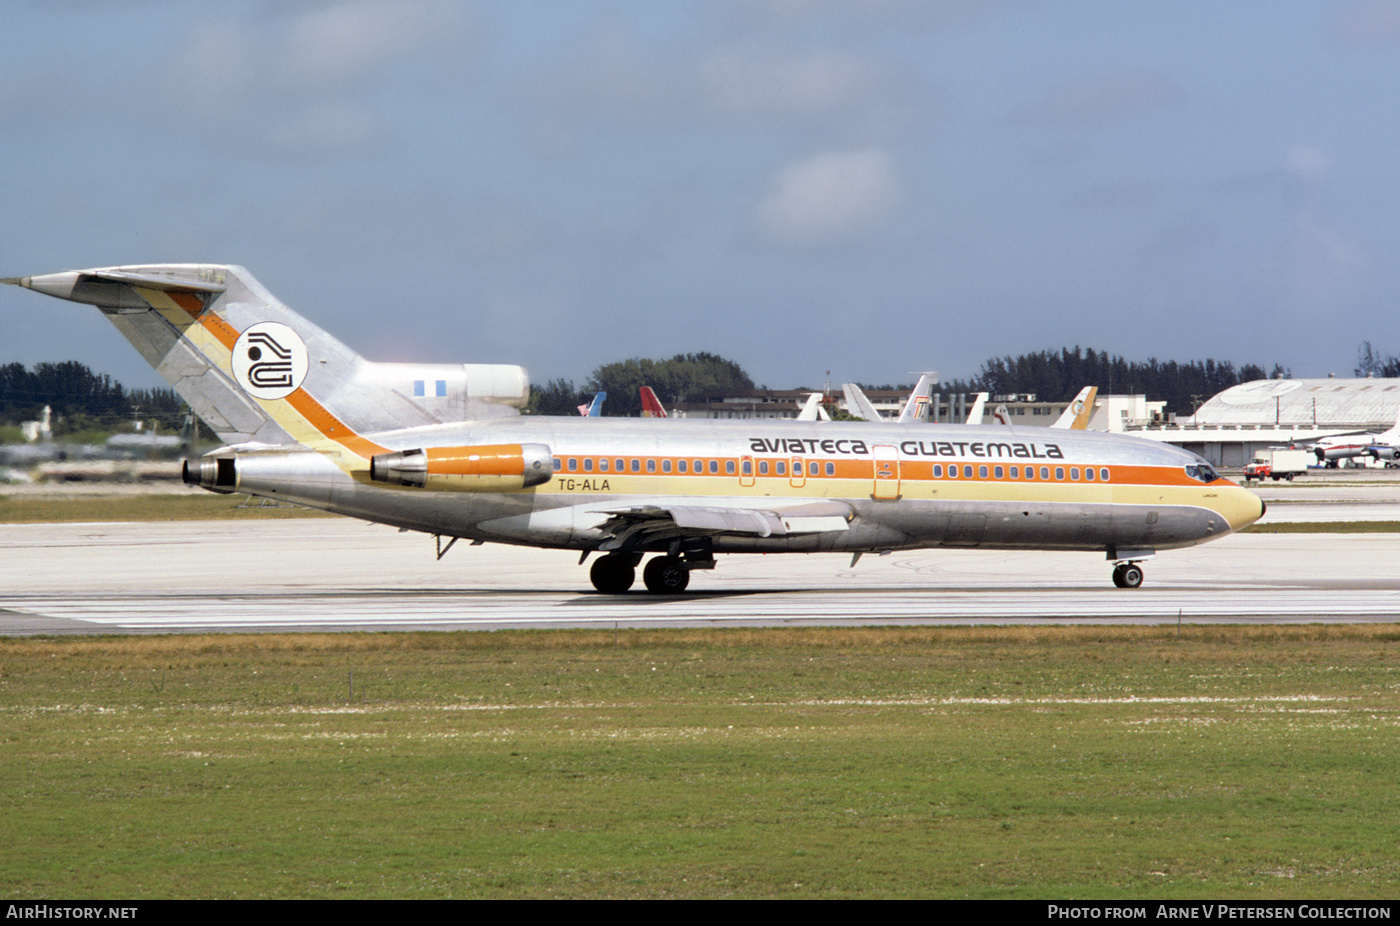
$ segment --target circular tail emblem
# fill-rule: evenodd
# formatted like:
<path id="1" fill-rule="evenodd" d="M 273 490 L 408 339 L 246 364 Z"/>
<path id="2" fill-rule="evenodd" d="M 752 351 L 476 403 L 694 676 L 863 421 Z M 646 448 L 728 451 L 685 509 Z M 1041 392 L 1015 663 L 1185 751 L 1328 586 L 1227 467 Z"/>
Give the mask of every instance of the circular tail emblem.
<path id="1" fill-rule="evenodd" d="M 248 327 L 238 338 L 233 349 L 232 366 L 235 378 L 241 387 L 255 398 L 268 400 L 284 398 L 300 386 L 308 371 L 308 353 L 302 340 L 292 329 L 280 323 L 262 322 Z"/>

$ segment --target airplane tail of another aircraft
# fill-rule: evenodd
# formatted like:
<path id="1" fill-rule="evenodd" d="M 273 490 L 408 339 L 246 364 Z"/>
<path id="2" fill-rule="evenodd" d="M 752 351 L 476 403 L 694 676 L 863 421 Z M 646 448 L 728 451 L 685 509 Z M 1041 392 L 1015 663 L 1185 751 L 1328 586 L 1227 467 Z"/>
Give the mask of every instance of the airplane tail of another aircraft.
<path id="1" fill-rule="evenodd" d="M 976 398 L 972 407 L 968 413 L 965 424 L 972 425 L 981 425 L 985 408 L 989 393 L 983 392 L 976 393 Z"/>
<path id="2" fill-rule="evenodd" d="M 642 417 L 666 418 L 667 414 L 663 406 L 650 386 L 643 385 L 639 387 L 640 396 L 642 404 Z"/>
<path id="3" fill-rule="evenodd" d="M 1083 430 L 1087 428 L 1088 423 L 1094 413 L 1094 404 L 1098 387 L 1090 386 L 1084 388 L 1066 408 L 1058 419 L 1050 427 L 1054 428 Z"/>
<path id="4" fill-rule="evenodd" d="M 525 371 L 516 366 L 376 363 L 368 361 L 273 297 L 245 268 L 230 265 L 174 264 L 111 267 L 7 279 L 13 284 L 56 297 L 97 306 L 225 443 L 335 445 L 359 454 L 372 448 L 356 449 L 357 434 L 517 413 L 529 396 Z"/>
<path id="5" fill-rule="evenodd" d="M 897 419 L 898 423 L 909 423 L 927 421 L 931 406 L 930 388 L 937 380 L 937 372 L 926 372 L 921 374 L 905 405 Z"/>
<path id="6" fill-rule="evenodd" d="M 608 394 L 604 391 L 596 394 L 591 403 L 578 406 L 578 410 L 581 416 L 588 417 L 600 417 L 603 404 Z"/>
<path id="7" fill-rule="evenodd" d="M 857 384 L 847 383 L 842 386 L 844 399 L 849 413 L 859 418 L 873 422 L 878 422 L 884 419 Z"/>

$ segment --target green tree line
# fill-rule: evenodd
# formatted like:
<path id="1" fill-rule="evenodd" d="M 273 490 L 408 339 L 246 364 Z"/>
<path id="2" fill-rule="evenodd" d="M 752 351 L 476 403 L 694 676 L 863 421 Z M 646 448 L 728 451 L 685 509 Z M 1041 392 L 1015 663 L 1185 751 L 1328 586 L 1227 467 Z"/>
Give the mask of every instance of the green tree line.
<path id="1" fill-rule="evenodd" d="M 973 379 L 940 384 L 945 393 L 986 391 L 995 395 L 1033 393 L 1041 401 L 1070 401 L 1084 386 L 1097 386 L 1101 393 L 1145 394 L 1150 401 L 1166 401 L 1166 413 L 1190 414 L 1207 399 L 1234 385 L 1275 376 L 1289 377 L 1292 373 L 1275 363 L 1270 372 L 1258 364 L 1247 363 L 1237 367 L 1233 362 L 1212 359 L 1184 362 L 1158 360 L 1130 361 L 1103 351 L 1076 346 L 987 360 Z"/>
<path id="2" fill-rule="evenodd" d="M 40 420 L 44 406 L 50 406 L 56 434 L 91 429 L 111 431 L 120 429 L 138 416 L 149 422 L 156 421 L 163 430 L 178 430 L 184 421 L 185 403 L 173 390 L 167 388 L 127 390 L 107 374 L 97 374 L 76 360 L 56 363 L 38 363 L 28 370 L 21 363 L 0 364 L 0 423 L 16 425 L 24 421 Z"/>

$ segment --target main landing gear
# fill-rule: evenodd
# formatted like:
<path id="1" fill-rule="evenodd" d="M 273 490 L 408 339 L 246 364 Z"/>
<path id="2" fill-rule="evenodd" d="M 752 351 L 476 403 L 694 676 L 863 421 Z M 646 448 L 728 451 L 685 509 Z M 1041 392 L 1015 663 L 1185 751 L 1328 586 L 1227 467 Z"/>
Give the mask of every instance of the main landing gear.
<path id="1" fill-rule="evenodd" d="M 626 592 L 635 582 L 635 561 L 631 555 L 607 555 L 595 561 L 590 571 L 591 581 L 597 590 L 606 594 L 620 594 Z"/>
<path id="2" fill-rule="evenodd" d="M 622 594 L 632 587 L 636 576 L 636 564 L 640 559 L 640 555 L 622 554 L 610 554 L 595 561 L 590 571 L 590 578 L 597 591 L 607 594 Z M 650 559 L 643 571 L 643 581 L 649 592 L 660 594 L 679 594 L 685 591 L 689 582 L 690 565 L 679 556 L 661 555 Z"/>
<path id="3" fill-rule="evenodd" d="M 1135 562 L 1125 562 L 1115 565 L 1112 575 L 1114 584 L 1119 588 L 1137 588 L 1141 586 L 1144 578 L 1143 569 Z"/>

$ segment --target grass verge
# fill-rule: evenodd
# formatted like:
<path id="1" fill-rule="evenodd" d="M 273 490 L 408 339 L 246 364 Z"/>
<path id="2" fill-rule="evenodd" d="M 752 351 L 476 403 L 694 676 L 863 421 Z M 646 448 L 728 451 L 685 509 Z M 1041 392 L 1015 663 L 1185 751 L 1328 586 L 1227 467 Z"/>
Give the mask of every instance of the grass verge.
<path id="1" fill-rule="evenodd" d="M 1316 534 L 1394 533 L 1400 531 L 1400 521 L 1351 521 L 1349 522 L 1260 522 L 1243 529 L 1240 533 L 1293 533 Z"/>
<path id="2" fill-rule="evenodd" d="M 48 498 L 0 494 L 0 523 L 108 522 L 178 520 L 219 520 L 259 518 L 333 517 L 322 512 L 293 506 L 261 505 L 258 500 L 244 495 L 222 495 L 207 493 L 196 495 L 151 494 L 68 498 Z"/>
<path id="3" fill-rule="evenodd" d="M 1400 629 L 1373 625 L 1292 627 L 1082 628 L 868 628 L 48 638 L 0 639 L 0 887 L 9 897 L 894 897 L 1231 898 L 1392 897 L 1400 876 L 1393 782 L 1400 771 Z"/>

